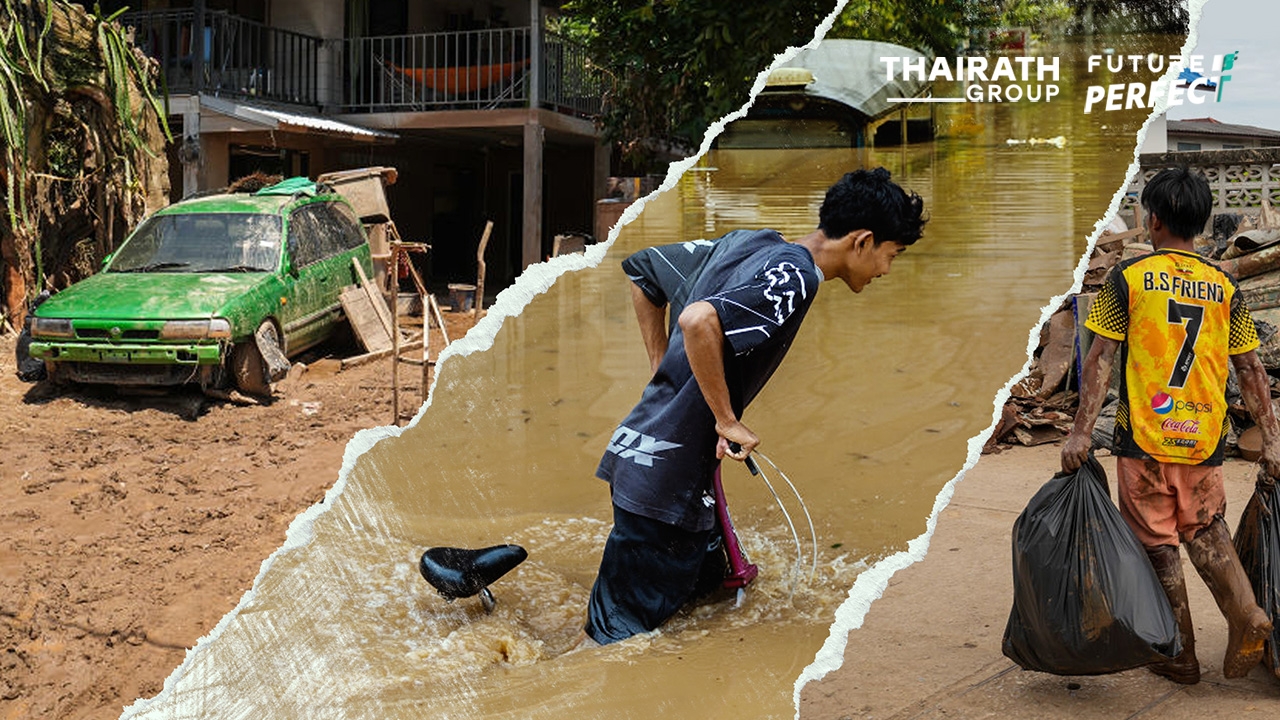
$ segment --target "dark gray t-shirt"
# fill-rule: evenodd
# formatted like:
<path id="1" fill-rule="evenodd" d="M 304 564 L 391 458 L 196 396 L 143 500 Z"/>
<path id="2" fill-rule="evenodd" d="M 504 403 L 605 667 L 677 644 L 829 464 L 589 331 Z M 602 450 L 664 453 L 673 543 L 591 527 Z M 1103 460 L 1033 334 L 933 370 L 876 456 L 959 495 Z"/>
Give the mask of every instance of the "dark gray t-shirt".
<path id="1" fill-rule="evenodd" d="M 737 231 L 709 243 L 703 241 L 651 248 L 624 261 L 624 268 L 652 301 L 673 300 L 681 309 L 684 302 L 707 301 L 716 309 L 725 339 L 725 373 L 733 408 L 738 415 L 759 392 L 785 356 L 822 279 L 807 249 L 787 242 L 775 230 Z M 709 530 L 715 523 L 711 481 L 717 464 L 715 418 L 704 400 L 685 353 L 683 334 L 674 322 L 668 349 L 637 405 L 616 430 L 599 465 L 597 476 L 612 483 L 613 502 L 624 510 L 693 531 Z M 655 268 L 665 268 L 675 273 L 659 277 Z"/>

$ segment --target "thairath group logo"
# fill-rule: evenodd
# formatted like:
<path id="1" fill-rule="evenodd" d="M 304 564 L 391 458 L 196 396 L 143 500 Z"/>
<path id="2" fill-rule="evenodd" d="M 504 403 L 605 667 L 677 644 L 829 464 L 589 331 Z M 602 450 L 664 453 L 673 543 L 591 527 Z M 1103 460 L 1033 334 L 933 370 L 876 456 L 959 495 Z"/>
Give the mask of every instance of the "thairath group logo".
<path id="1" fill-rule="evenodd" d="M 1174 401 L 1172 397 L 1166 393 L 1160 392 L 1155 395 L 1151 400 L 1151 407 L 1157 414 L 1164 415 L 1172 411 L 1174 407 Z"/>

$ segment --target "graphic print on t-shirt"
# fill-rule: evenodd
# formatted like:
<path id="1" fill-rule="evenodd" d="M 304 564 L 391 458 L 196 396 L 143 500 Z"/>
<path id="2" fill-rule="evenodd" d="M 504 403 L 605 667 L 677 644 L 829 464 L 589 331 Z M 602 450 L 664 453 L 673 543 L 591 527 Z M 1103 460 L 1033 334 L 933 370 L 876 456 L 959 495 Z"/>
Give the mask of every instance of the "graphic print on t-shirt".
<path id="1" fill-rule="evenodd" d="M 1116 443 L 1119 454 L 1130 457 L 1151 457 L 1162 462 L 1190 464 L 1221 464 L 1221 438 L 1228 429 L 1225 396 L 1229 356 L 1258 348 L 1256 330 L 1232 277 L 1192 253 L 1167 250 L 1117 265 L 1092 306 L 1085 326 L 1102 336 L 1123 342 L 1121 404 L 1116 417 Z"/>

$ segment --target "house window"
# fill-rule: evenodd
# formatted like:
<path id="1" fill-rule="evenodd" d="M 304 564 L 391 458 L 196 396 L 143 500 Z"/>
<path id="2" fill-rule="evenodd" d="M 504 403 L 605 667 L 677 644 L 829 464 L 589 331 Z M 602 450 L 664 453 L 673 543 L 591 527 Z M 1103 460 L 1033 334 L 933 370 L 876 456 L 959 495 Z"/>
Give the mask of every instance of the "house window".
<path id="1" fill-rule="evenodd" d="M 1202 148 L 1200 143 L 1193 143 L 1178 141 L 1176 148 L 1177 151 L 1198 151 Z"/>
<path id="2" fill-rule="evenodd" d="M 1240 144 L 1233 144 L 1223 143 L 1222 149 L 1226 150 L 1239 149 L 1244 149 L 1246 145 Z"/>

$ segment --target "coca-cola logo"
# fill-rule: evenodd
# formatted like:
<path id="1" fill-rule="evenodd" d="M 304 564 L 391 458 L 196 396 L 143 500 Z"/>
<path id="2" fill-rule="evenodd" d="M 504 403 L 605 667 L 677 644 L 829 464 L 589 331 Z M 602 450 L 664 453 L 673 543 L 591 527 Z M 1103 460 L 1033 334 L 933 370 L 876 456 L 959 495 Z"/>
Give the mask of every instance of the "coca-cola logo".
<path id="1" fill-rule="evenodd" d="M 1192 434 L 1198 433 L 1200 421 L 1193 419 L 1187 419 L 1177 420 L 1170 418 L 1164 420 L 1161 426 L 1162 431 Z"/>

